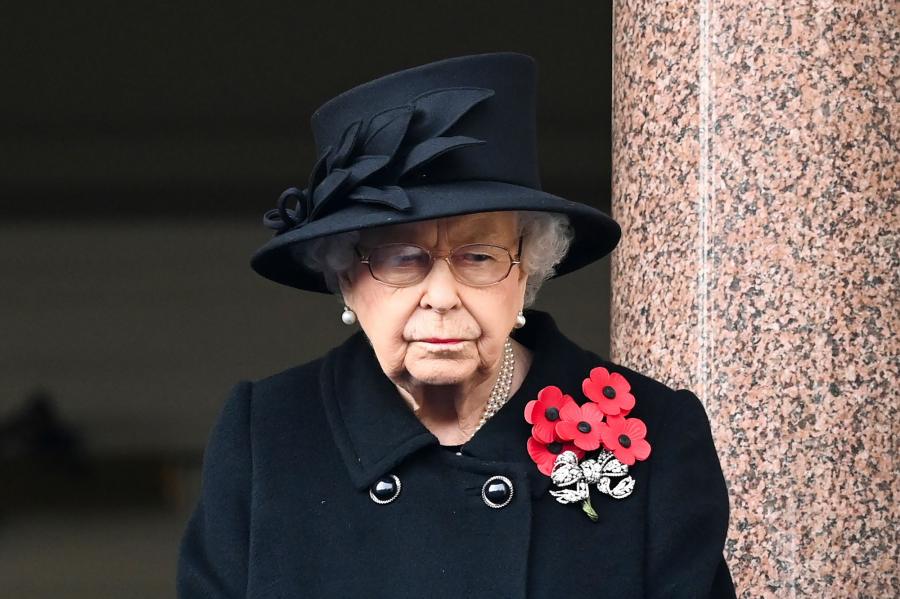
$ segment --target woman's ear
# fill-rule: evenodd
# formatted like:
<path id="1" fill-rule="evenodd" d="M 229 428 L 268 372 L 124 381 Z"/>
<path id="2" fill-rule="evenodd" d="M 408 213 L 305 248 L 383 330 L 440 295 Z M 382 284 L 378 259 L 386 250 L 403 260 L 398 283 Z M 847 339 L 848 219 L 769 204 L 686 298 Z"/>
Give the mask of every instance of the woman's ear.
<path id="1" fill-rule="evenodd" d="M 341 294 L 345 304 L 352 308 L 353 296 L 353 277 L 351 271 L 347 270 L 339 273 L 336 275 Z"/>
<path id="2" fill-rule="evenodd" d="M 527 286 L 528 279 L 530 275 L 520 268 L 519 280 L 517 282 L 523 298 L 524 298 Z"/>

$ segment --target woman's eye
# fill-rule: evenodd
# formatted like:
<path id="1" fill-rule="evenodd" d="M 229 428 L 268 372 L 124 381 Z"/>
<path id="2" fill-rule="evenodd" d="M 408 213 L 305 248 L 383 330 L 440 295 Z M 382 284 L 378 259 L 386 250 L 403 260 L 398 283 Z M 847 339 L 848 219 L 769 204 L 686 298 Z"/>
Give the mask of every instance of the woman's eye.
<path id="1" fill-rule="evenodd" d="M 390 261 L 390 264 L 395 267 L 409 267 L 422 265 L 426 259 L 424 256 L 417 254 L 406 254 L 392 257 Z"/>
<path id="2" fill-rule="evenodd" d="M 493 261 L 494 257 L 488 254 L 478 253 L 467 253 L 462 255 L 464 262 L 469 263 L 483 263 Z"/>

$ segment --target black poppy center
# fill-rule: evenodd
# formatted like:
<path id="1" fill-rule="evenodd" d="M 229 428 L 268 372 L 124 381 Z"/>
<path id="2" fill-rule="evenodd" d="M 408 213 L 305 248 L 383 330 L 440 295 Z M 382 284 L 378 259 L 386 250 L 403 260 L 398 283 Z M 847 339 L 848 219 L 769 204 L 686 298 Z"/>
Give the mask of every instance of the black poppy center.
<path id="1" fill-rule="evenodd" d="M 547 445 L 548 451 L 554 454 L 560 454 L 564 445 L 560 442 L 552 442 Z"/>
<path id="2" fill-rule="evenodd" d="M 631 444 L 631 439 L 626 435 L 623 434 L 618 437 L 618 440 L 620 444 L 623 448 L 629 448 Z"/>
<path id="3" fill-rule="evenodd" d="M 578 430 L 582 433 L 587 433 L 591 432 L 592 428 L 590 424 L 590 423 L 584 421 L 580 421 L 577 426 Z"/>
<path id="4" fill-rule="evenodd" d="M 609 399 L 613 399 L 616 397 L 616 393 L 615 389 L 611 386 L 606 385 L 603 389 L 602 392 L 605 397 Z"/>
<path id="5" fill-rule="evenodd" d="M 548 421 L 555 421 L 559 419 L 559 412 L 558 408 L 554 407 L 550 407 L 545 410 L 545 416 Z"/>

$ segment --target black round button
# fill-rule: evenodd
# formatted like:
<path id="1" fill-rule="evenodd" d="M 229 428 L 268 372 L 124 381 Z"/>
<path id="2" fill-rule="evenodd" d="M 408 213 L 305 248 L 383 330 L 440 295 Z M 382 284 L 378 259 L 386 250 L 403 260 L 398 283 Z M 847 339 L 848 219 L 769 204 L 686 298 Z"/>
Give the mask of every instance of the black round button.
<path id="1" fill-rule="evenodd" d="M 382 504 L 386 504 L 391 502 L 399 495 L 401 488 L 401 484 L 399 478 L 395 475 L 391 474 L 376 481 L 371 487 L 369 491 L 370 497 L 375 503 Z"/>
<path id="2" fill-rule="evenodd" d="M 615 389 L 611 386 L 605 386 L 602 391 L 603 395 L 607 398 L 609 399 L 613 399 L 616 397 L 616 393 Z"/>
<path id="3" fill-rule="evenodd" d="M 629 448 L 631 445 L 631 438 L 626 435 L 623 434 L 618 437 L 619 444 L 624 448 Z"/>
<path id="4" fill-rule="evenodd" d="M 510 479 L 506 477 L 497 475 L 490 478 L 484 483 L 482 490 L 482 497 L 485 504 L 492 508 L 502 508 L 509 504 L 512 499 L 514 492 L 512 483 Z"/>

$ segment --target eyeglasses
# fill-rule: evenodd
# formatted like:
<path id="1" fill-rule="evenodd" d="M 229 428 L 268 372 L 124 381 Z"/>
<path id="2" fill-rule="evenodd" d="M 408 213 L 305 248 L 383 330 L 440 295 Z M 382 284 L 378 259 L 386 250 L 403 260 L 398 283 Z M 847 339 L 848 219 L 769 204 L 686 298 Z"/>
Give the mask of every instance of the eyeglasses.
<path id="1" fill-rule="evenodd" d="M 405 287 L 414 285 L 426 279 L 437 257 L 446 260 L 453 275 L 458 282 L 475 287 L 482 287 L 497 284 L 509 275 L 513 266 L 520 263 L 522 239 L 520 236 L 518 248 L 518 257 L 514 258 L 506 247 L 489 244 L 468 244 L 454 248 L 447 253 L 438 254 L 418 245 L 406 243 L 394 243 L 373 247 L 365 257 L 357 248 L 360 261 L 367 265 L 373 278 L 387 285 L 395 287 Z"/>

